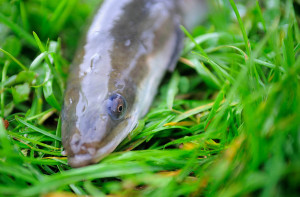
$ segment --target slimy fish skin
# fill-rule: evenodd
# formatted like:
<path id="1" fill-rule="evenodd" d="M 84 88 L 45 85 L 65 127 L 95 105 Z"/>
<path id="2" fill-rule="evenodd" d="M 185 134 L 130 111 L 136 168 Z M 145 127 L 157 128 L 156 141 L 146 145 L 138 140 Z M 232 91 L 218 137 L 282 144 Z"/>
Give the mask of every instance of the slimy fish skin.
<path id="1" fill-rule="evenodd" d="M 106 0 L 94 17 L 85 37 L 83 44 L 78 51 L 71 66 L 65 94 L 62 115 L 62 142 L 68 158 L 69 165 L 73 167 L 80 167 L 96 163 L 114 150 L 136 125 L 138 121 L 148 110 L 156 93 L 160 82 L 166 70 L 174 68 L 181 51 L 184 36 L 180 29 L 180 24 L 184 24 L 184 17 L 190 4 L 200 4 L 200 0 Z"/>

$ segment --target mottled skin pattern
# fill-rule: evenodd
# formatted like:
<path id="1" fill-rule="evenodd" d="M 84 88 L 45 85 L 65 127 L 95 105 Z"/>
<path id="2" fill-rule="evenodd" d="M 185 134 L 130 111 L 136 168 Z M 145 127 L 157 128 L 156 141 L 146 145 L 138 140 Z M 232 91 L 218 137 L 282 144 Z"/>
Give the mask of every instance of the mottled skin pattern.
<path id="1" fill-rule="evenodd" d="M 79 167 L 95 163 L 114 150 L 117 146 L 137 124 L 138 119 L 146 113 L 150 106 L 159 84 L 167 68 L 176 62 L 180 54 L 180 48 L 183 37 L 178 27 L 182 22 L 183 0 L 106 0 L 96 15 L 86 36 L 84 46 L 79 50 L 71 68 L 67 86 L 62 114 L 62 138 L 64 148 L 68 157 L 69 164 L 73 167 Z M 115 121 L 108 115 L 106 105 L 108 97 L 116 93 L 122 95 L 127 103 L 127 110 L 124 118 Z"/>

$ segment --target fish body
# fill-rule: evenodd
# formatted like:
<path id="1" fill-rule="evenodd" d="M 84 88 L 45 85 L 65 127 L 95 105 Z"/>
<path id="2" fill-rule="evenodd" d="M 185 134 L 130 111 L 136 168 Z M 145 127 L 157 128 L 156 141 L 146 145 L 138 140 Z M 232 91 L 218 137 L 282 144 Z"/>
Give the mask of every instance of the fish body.
<path id="1" fill-rule="evenodd" d="M 69 164 L 73 167 L 79 167 L 95 163 L 113 151 L 117 146 L 134 128 L 139 120 L 148 110 L 156 93 L 159 84 L 167 69 L 174 67 L 179 57 L 183 40 L 183 35 L 179 27 L 184 22 L 185 0 L 106 0 L 96 14 L 86 35 L 83 46 L 79 49 L 71 67 L 64 99 L 64 104 L 62 114 L 62 139 L 64 148 L 67 155 Z"/>

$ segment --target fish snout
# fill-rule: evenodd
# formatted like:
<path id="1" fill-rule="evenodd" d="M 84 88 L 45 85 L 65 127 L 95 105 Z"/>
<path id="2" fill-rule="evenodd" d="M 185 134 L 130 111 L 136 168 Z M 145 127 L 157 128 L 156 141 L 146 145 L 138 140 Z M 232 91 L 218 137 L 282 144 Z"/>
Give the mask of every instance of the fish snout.
<path id="1" fill-rule="evenodd" d="M 98 143 L 96 142 L 87 142 L 83 141 L 79 134 L 74 134 L 70 142 L 70 149 L 67 154 L 68 154 L 68 162 L 70 166 L 75 167 L 80 167 L 95 163 L 96 163 L 96 155 L 97 149 L 96 147 Z"/>

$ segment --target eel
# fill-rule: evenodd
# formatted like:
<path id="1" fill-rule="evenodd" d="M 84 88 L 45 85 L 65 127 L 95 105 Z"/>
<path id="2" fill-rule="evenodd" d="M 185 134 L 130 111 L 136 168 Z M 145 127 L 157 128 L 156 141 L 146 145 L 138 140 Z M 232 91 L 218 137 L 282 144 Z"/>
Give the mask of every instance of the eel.
<path id="1" fill-rule="evenodd" d="M 106 0 L 102 4 L 93 19 L 84 38 L 83 43 L 79 48 L 71 65 L 65 93 L 62 115 L 62 141 L 65 153 L 68 157 L 68 162 L 71 167 L 80 167 L 96 163 L 113 151 L 137 124 L 139 119 L 147 112 L 150 107 L 159 85 L 166 71 L 174 69 L 180 55 L 183 44 L 184 35 L 180 29 L 181 23 L 191 27 L 193 22 L 191 15 L 203 12 L 201 0 Z"/>

